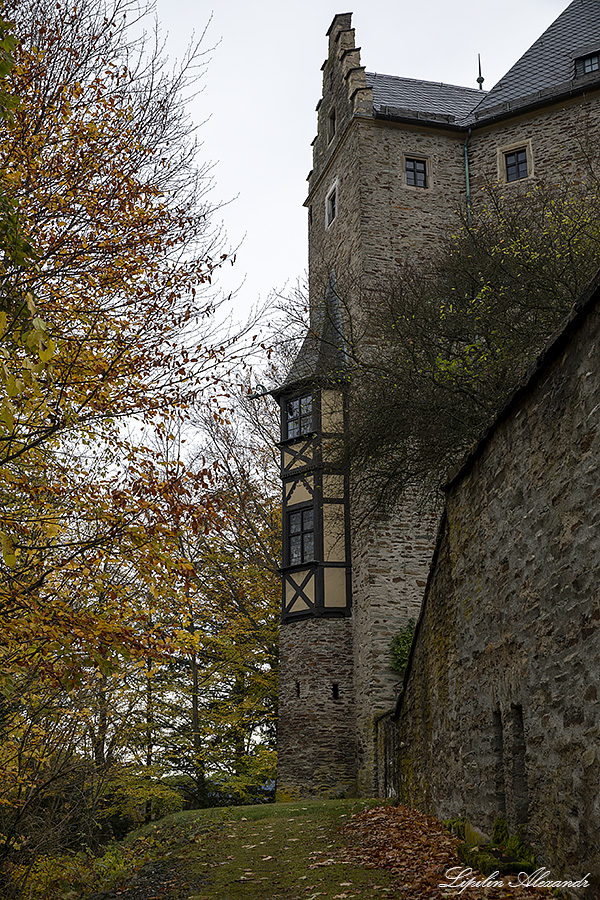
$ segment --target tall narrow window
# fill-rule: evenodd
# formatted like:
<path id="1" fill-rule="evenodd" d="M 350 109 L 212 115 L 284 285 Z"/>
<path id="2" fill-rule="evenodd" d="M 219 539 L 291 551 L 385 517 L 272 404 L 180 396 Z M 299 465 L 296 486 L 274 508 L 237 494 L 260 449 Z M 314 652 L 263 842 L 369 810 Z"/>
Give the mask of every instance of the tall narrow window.
<path id="1" fill-rule="evenodd" d="M 405 158 L 405 166 L 406 184 L 412 186 L 423 188 L 427 188 L 427 182 L 426 161 L 421 159 Z"/>
<path id="2" fill-rule="evenodd" d="M 314 560 L 314 516 L 312 508 L 302 509 L 288 514 L 289 546 L 289 565 L 297 565 Z"/>
<path id="3" fill-rule="evenodd" d="M 523 711 L 521 705 L 511 705 L 510 714 L 511 745 L 510 750 L 510 768 L 513 808 L 514 806 L 515 825 L 525 824 L 528 820 L 528 793 L 526 759 L 526 746 L 524 732 Z"/>
<path id="4" fill-rule="evenodd" d="M 327 135 L 328 143 L 332 141 L 335 134 L 336 128 L 336 113 L 335 108 L 332 108 L 330 112 L 328 117 L 327 130 Z"/>
<path id="5" fill-rule="evenodd" d="M 502 720 L 500 710 L 498 709 L 493 712 L 492 723 L 493 727 L 491 744 L 492 750 L 494 770 L 494 792 L 496 807 L 495 811 L 497 816 L 501 818 L 506 818 L 506 798 L 504 772 L 504 744 Z"/>
<path id="6" fill-rule="evenodd" d="M 335 185 L 329 192 L 326 199 L 326 225 L 329 226 L 337 216 L 337 185 Z"/>
<path id="7" fill-rule="evenodd" d="M 287 401 L 286 408 L 286 426 L 288 439 L 297 437 L 312 432 L 313 428 L 312 401 L 311 395 Z"/>
<path id="8" fill-rule="evenodd" d="M 506 181 L 511 182 L 523 179 L 527 177 L 528 173 L 527 152 L 526 148 L 521 148 L 505 154 L 506 176 Z"/>

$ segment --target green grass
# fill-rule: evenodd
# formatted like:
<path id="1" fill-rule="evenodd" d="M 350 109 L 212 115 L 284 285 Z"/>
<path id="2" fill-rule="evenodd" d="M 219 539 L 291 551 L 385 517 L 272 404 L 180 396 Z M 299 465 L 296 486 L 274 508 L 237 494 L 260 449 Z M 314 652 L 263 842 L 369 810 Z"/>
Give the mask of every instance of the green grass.
<path id="1" fill-rule="evenodd" d="M 393 879 L 384 871 L 357 867 L 344 857 L 347 840 L 339 830 L 353 813 L 368 806 L 376 805 L 379 801 L 333 800 L 329 801 L 305 801 L 187 812 L 170 816 L 129 836 L 126 843 L 133 849 L 138 846 L 147 859 L 167 861 L 177 875 L 177 886 L 171 889 L 177 900 L 328 900 L 350 900 L 356 898 L 393 897 Z"/>

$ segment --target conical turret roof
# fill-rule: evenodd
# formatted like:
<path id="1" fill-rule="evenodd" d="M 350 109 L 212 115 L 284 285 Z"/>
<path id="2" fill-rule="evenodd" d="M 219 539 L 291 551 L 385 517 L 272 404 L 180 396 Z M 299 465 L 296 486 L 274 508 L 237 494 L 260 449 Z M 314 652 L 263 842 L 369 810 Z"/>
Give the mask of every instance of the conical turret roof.
<path id="1" fill-rule="evenodd" d="M 300 350 L 296 357 L 284 382 L 272 392 L 275 397 L 288 390 L 306 383 L 328 383 L 347 379 L 349 370 L 349 361 L 343 327 L 342 307 L 339 295 L 334 270 L 330 274 L 324 296 L 312 309 L 309 327 Z"/>

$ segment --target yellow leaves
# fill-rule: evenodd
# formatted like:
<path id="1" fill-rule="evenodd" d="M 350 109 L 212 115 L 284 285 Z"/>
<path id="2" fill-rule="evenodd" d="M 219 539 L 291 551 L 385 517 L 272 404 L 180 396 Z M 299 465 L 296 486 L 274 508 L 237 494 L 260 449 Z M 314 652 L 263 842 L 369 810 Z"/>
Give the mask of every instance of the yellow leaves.
<path id="1" fill-rule="evenodd" d="M 17 562 L 17 556 L 18 552 L 10 535 L 4 532 L 0 532 L 0 544 L 2 555 L 7 566 L 12 567 L 16 566 Z"/>
<path id="2" fill-rule="evenodd" d="M 5 397 L 0 407 L 0 422 L 9 432 L 13 431 L 15 424 L 15 408 L 9 399 Z"/>
<path id="3" fill-rule="evenodd" d="M 51 338 L 47 338 L 41 345 L 38 353 L 41 363 L 48 363 L 54 356 L 56 352 L 56 346 L 54 342 Z"/>
<path id="4" fill-rule="evenodd" d="M 59 521 L 54 519 L 47 519 L 40 523 L 44 531 L 49 537 L 53 537 L 59 534 L 62 529 Z"/>
<path id="5" fill-rule="evenodd" d="M 23 392 L 24 388 L 23 382 L 19 379 L 15 378 L 12 374 L 8 374 L 5 381 L 5 386 L 9 397 L 13 398 L 17 396 Z"/>

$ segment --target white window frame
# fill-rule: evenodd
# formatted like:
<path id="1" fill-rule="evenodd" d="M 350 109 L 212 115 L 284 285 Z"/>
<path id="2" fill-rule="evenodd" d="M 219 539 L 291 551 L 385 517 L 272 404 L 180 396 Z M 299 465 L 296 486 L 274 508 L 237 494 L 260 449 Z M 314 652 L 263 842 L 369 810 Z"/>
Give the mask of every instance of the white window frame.
<path id="1" fill-rule="evenodd" d="M 339 201 L 338 180 L 336 179 L 328 191 L 325 198 L 325 220 L 326 228 L 329 228 L 337 218 L 339 209 Z"/>

